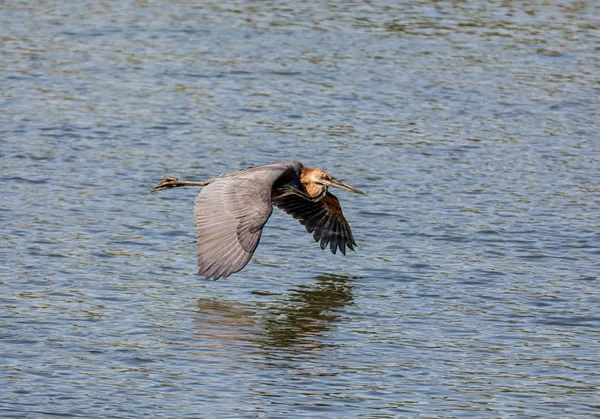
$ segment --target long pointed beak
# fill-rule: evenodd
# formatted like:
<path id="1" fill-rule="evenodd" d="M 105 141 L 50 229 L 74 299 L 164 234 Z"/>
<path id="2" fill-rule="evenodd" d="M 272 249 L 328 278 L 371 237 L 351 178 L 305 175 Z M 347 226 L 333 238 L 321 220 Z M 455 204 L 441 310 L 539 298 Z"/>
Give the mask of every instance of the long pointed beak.
<path id="1" fill-rule="evenodd" d="M 366 195 L 363 192 L 349 185 L 342 182 L 337 179 L 334 178 L 330 181 L 329 186 L 330 186 L 342 189 L 351 192 L 359 194 Z"/>

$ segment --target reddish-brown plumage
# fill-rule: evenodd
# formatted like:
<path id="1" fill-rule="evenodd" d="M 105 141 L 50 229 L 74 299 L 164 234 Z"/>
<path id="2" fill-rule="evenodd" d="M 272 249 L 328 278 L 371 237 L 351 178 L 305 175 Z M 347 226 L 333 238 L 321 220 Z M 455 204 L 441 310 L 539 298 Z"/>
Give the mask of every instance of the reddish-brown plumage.
<path id="1" fill-rule="evenodd" d="M 322 200 L 326 208 L 338 218 L 340 222 L 347 222 L 344 216 L 338 199 L 333 195 L 328 193 Z"/>
<path id="2" fill-rule="evenodd" d="M 314 198 L 318 197 L 324 193 L 325 187 L 315 181 L 329 175 L 321 169 L 304 167 L 301 172 L 300 177 L 300 183 L 306 193 L 310 198 Z"/>

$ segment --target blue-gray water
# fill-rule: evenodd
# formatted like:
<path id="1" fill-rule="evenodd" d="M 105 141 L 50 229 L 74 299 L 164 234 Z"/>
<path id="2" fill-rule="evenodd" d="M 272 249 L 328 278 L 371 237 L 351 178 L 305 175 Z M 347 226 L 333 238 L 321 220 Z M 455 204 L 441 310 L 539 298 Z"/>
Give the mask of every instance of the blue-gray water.
<path id="1" fill-rule="evenodd" d="M 1 56 L 0 171 L 0 417 L 188 418 L 210 417 L 427 418 L 600 418 L 600 12 L 597 2 L 575 1 L 256 2 L 227 0 L 218 2 L 78 1 L 4 2 L 0 13 Z M 164 174 L 195 181 L 252 165 L 290 158 L 321 168 L 367 192 L 367 197 L 336 191 L 360 247 L 345 257 L 323 252 L 296 221 L 276 210 L 248 267 L 225 280 L 209 282 L 195 275 L 194 188 L 148 193 Z"/>

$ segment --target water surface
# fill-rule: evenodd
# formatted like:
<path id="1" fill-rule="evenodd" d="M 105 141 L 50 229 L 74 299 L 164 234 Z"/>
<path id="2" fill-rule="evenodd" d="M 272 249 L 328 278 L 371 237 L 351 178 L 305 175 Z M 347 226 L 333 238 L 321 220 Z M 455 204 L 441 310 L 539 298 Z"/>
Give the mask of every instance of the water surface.
<path id="1" fill-rule="evenodd" d="M 597 277 L 600 270 L 599 11 L 594 2 L 309 2 L 41 2 L 6 3 L 0 13 L 2 100 L 0 139 L 0 240 L 0 352 L 0 413 L 2 417 L 363 417 L 586 418 L 600 415 L 600 302 Z M 196 189 L 148 193 L 164 174 L 192 180 L 290 157 L 323 169 L 368 193 L 366 197 L 337 192 L 360 247 L 345 257 L 322 252 L 296 221 L 276 210 L 249 266 L 224 281 L 206 281 L 196 276 L 192 204 Z"/>

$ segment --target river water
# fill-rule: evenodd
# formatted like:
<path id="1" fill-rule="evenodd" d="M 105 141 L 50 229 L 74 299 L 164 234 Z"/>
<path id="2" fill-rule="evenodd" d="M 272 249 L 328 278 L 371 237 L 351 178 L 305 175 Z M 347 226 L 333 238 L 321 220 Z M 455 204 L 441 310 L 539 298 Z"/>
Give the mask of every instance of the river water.
<path id="1" fill-rule="evenodd" d="M 0 12 L 2 103 L 0 134 L 0 354 L 0 416 L 8 418 L 77 417 L 385 418 L 400 417 L 447 418 L 600 418 L 600 9 L 595 1 L 410 1 L 392 2 L 242 1 L 198 2 L 156 1 L 5 1 Z M 196 276 L 193 188 L 149 193 L 164 174 L 195 181 L 252 165 L 292 158 L 323 169 L 368 193 L 362 196 L 336 191 L 360 247 L 346 256 L 324 253 L 297 222 L 275 210 L 251 263 L 242 271 L 216 283 Z"/>

